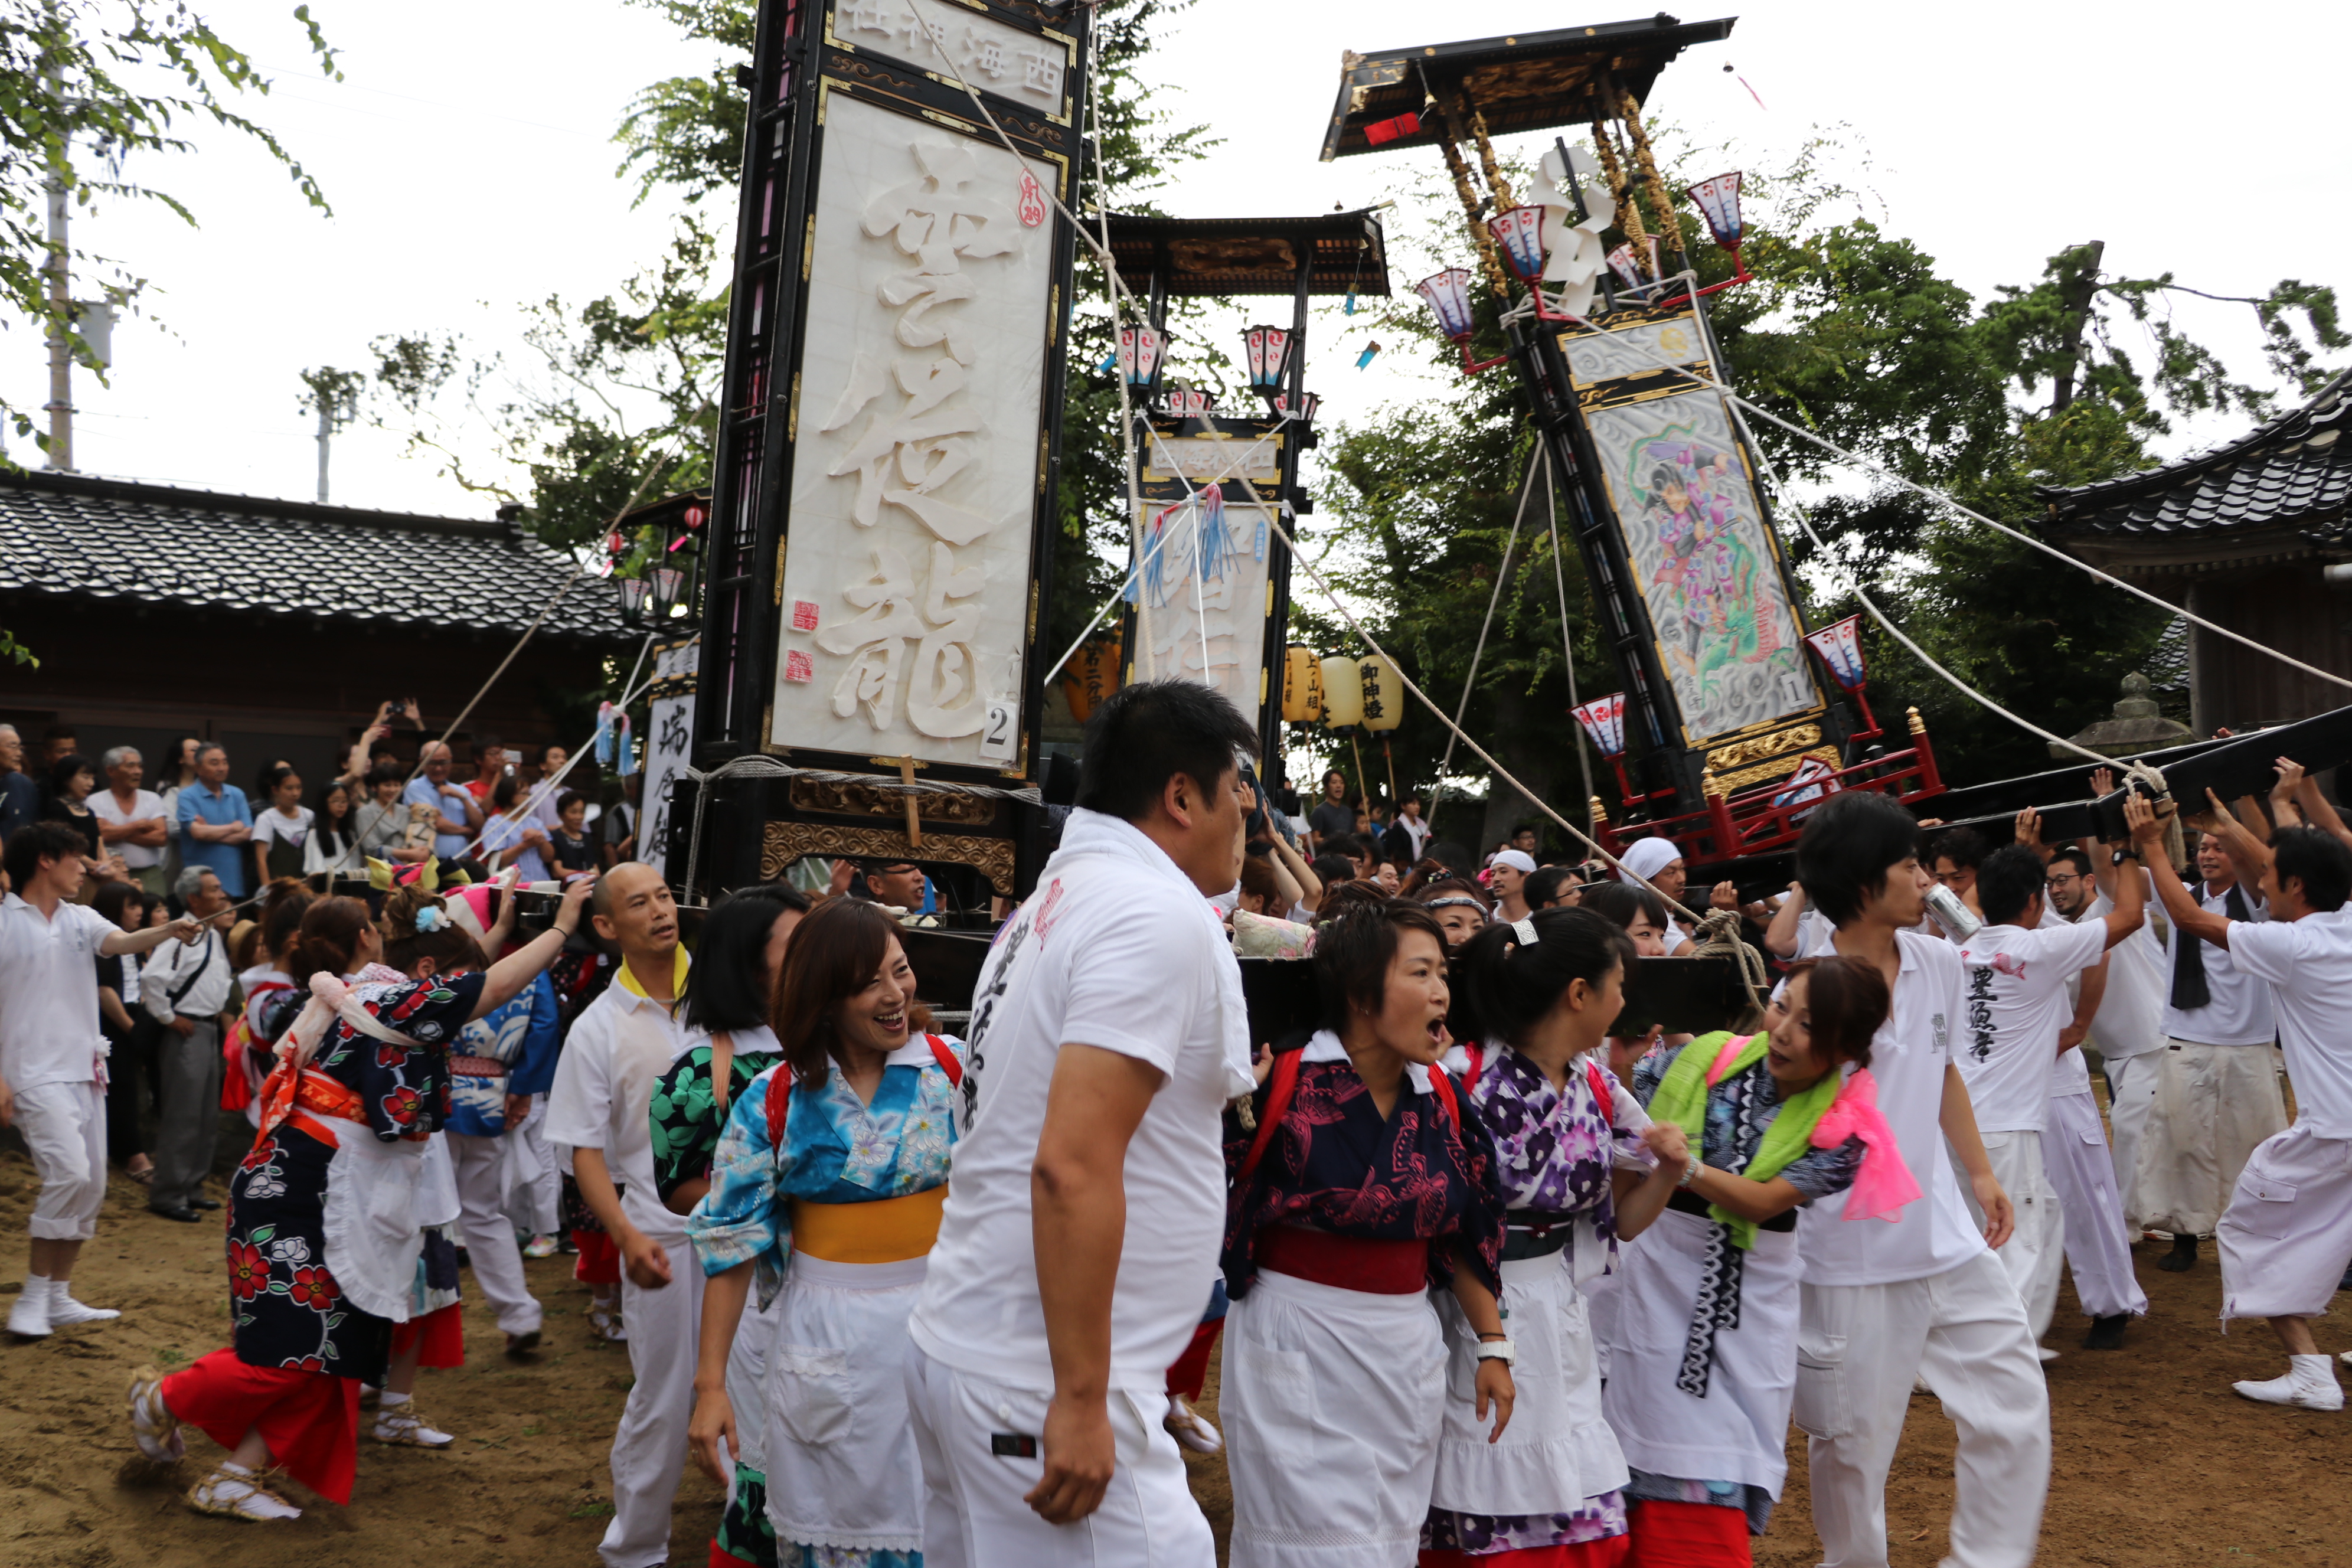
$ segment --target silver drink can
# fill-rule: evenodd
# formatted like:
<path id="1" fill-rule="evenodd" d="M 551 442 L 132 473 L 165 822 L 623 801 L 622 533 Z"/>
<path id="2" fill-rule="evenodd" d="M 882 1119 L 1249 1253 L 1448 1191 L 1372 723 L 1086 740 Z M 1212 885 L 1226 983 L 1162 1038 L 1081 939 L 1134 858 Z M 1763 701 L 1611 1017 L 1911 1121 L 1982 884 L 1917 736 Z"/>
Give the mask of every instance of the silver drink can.
<path id="1" fill-rule="evenodd" d="M 1926 899 L 1928 913 L 1952 941 L 1965 942 L 1982 927 L 1983 921 L 1969 910 L 1960 898 L 1941 883 L 1937 883 L 1927 891 Z"/>

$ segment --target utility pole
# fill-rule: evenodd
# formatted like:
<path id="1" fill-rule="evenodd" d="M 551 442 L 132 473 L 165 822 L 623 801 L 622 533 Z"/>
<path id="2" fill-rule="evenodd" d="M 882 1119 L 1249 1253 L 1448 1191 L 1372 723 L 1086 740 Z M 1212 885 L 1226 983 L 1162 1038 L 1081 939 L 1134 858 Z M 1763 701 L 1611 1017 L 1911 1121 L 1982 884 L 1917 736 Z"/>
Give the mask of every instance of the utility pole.
<path id="1" fill-rule="evenodd" d="M 331 442 L 334 434 L 355 419 L 364 379 L 361 373 L 348 373 L 329 366 L 305 371 L 300 375 L 306 388 L 299 405 L 316 413 L 318 457 L 316 499 L 319 505 L 330 502 L 329 474 Z"/>
<path id="2" fill-rule="evenodd" d="M 68 232 L 68 167 L 62 151 L 51 163 L 46 184 L 51 331 L 47 340 L 50 375 L 48 467 L 55 471 L 72 472 L 72 357 L 69 333 L 72 318 Z M 62 66 L 58 59 L 64 21 L 57 0 L 49 0 L 47 8 L 51 29 L 51 61 L 44 75 L 53 112 L 62 117 L 65 99 Z"/>
<path id="3" fill-rule="evenodd" d="M 2081 268 L 2062 285 L 2062 300 L 2065 317 L 2063 362 L 2053 379 L 2052 416 L 2064 412 L 2074 399 L 2082 338 L 2091 304 L 2095 296 L 2105 241 L 2094 240 L 2075 252 Z"/>

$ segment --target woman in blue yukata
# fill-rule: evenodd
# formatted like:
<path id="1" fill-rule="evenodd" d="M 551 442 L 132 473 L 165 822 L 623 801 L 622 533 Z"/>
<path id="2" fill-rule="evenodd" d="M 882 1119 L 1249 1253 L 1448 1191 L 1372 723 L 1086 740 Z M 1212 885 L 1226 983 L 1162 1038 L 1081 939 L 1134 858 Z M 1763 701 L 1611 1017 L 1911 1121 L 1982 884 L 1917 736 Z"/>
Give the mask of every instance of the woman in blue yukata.
<path id="1" fill-rule="evenodd" d="M 736 1097 L 719 1141 L 708 1190 L 687 1220 L 707 1284 L 690 1439 L 698 1464 L 726 1485 L 743 1425 L 764 1422 L 768 1510 L 779 1561 L 789 1568 L 919 1568 L 923 1487 L 901 1379 L 908 1322 L 943 1214 L 953 1130 L 951 1101 L 963 1072 L 961 1042 L 930 1034 L 894 922 L 872 904 L 838 898 L 819 907 L 793 931 L 770 1014 L 783 1059 Z M 776 1301 L 777 1336 L 769 1350 L 765 1410 L 736 1411 L 726 1386 L 730 1349 L 755 1282 L 763 1306 Z"/>
<path id="2" fill-rule="evenodd" d="M 1626 1462 L 1604 1416 L 1586 1290 L 1615 1259 L 1617 1241 L 1637 1237 L 1665 1206 L 1677 1172 L 1657 1171 L 1642 1140 L 1649 1118 L 1608 1070 L 1607 1035 L 1620 1014 L 1633 942 L 1621 926 L 1587 909 L 1549 909 L 1490 927 L 1467 944 L 1459 961 L 1465 996 L 1459 1018 L 1471 1040 L 1464 1079 L 1470 1114 L 1491 1141 L 1507 1213 L 1499 1276 L 1519 1398 L 1507 1433 L 1489 1434 L 1471 1395 L 1486 1335 L 1458 1310 L 1444 1313 L 1451 1366 L 1432 1501 L 1423 1531 L 1421 1563 L 1452 1568 L 1601 1568 L 1627 1562 Z"/>
<path id="3" fill-rule="evenodd" d="M 740 889 L 713 908 L 704 921 L 679 1005 L 689 1041 L 656 1083 L 648 1104 L 656 1191 L 670 1212 L 688 1216 L 710 1188 L 712 1170 L 730 1110 L 760 1076 L 782 1061 L 781 1046 L 769 1022 L 791 936 L 809 910 L 809 900 L 796 889 L 779 884 Z M 713 1538 L 713 1561 L 775 1568 L 778 1553 L 766 1512 L 765 1421 L 747 1421 L 738 1429 L 729 1500 Z M 775 1307 L 744 1312 L 732 1342 L 727 1375 L 730 1402 L 754 1413 L 765 1410 L 767 1353 L 775 1336 Z"/>

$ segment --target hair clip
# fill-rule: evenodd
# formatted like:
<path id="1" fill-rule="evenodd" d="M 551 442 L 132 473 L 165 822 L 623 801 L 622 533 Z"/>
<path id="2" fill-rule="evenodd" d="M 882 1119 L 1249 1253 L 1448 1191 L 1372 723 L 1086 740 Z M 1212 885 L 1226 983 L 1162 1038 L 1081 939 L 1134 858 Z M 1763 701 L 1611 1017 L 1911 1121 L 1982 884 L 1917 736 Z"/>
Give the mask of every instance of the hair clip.
<path id="1" fill-rule="evenodd" d="M 1524 945 L 1537 945 L 1540 941 L 1530 916 L 1511 922 L 1512 928 L 1519 942 Z"/>
<path id="2" fill-rule="evenodd" d="M 418 908 L 415 917 L 415 929 L 421 933 L 431 933 L 446 928 L 449 923 L 449 918 L 445 909 L 436 905 L 428 905 Z"/>

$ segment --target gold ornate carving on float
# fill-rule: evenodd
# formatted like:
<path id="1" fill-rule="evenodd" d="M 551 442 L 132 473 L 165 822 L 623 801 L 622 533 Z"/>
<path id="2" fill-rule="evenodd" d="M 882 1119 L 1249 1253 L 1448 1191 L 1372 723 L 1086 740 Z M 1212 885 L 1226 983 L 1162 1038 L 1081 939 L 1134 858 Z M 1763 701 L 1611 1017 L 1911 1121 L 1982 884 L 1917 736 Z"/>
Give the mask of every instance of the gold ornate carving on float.
<path id="1" fill-rule="evenodd" d="M 764 826 L 760 874 L 765 881 L 780 879 L 791 863 L 807 856 L 893 860 L 910 859 L 966 865 L 982 871 L 997 892 L 1010 898 L 1013 893 L 1014 846 L 1010 839 L 926 834 L 919 856 L 912 850 L 904 831 L 771 820 Z"/>
<path id="2" fill-rule="evenodd" d="M 859 784 L 796 777 L 790 782 L 790 801 L 794 809 L 903 820 L 907 793 Z M 989 826 L 996 818 L 996 801 L 982 795 L 920 793 L 914 795 L 920 817 L 973 826 Z"/>
<path id="3" fill-rule="evenodd" d="M 1724 745 L 1708 752 L 1705 765 L 1717 771 L 1739 767 L 1822 743 L 1822 736 L 1819 725 L 1807 723 Z M 1790 770 L 1797 764 L 1797 758 L 1790 756 L 1785 759 Z"/>

